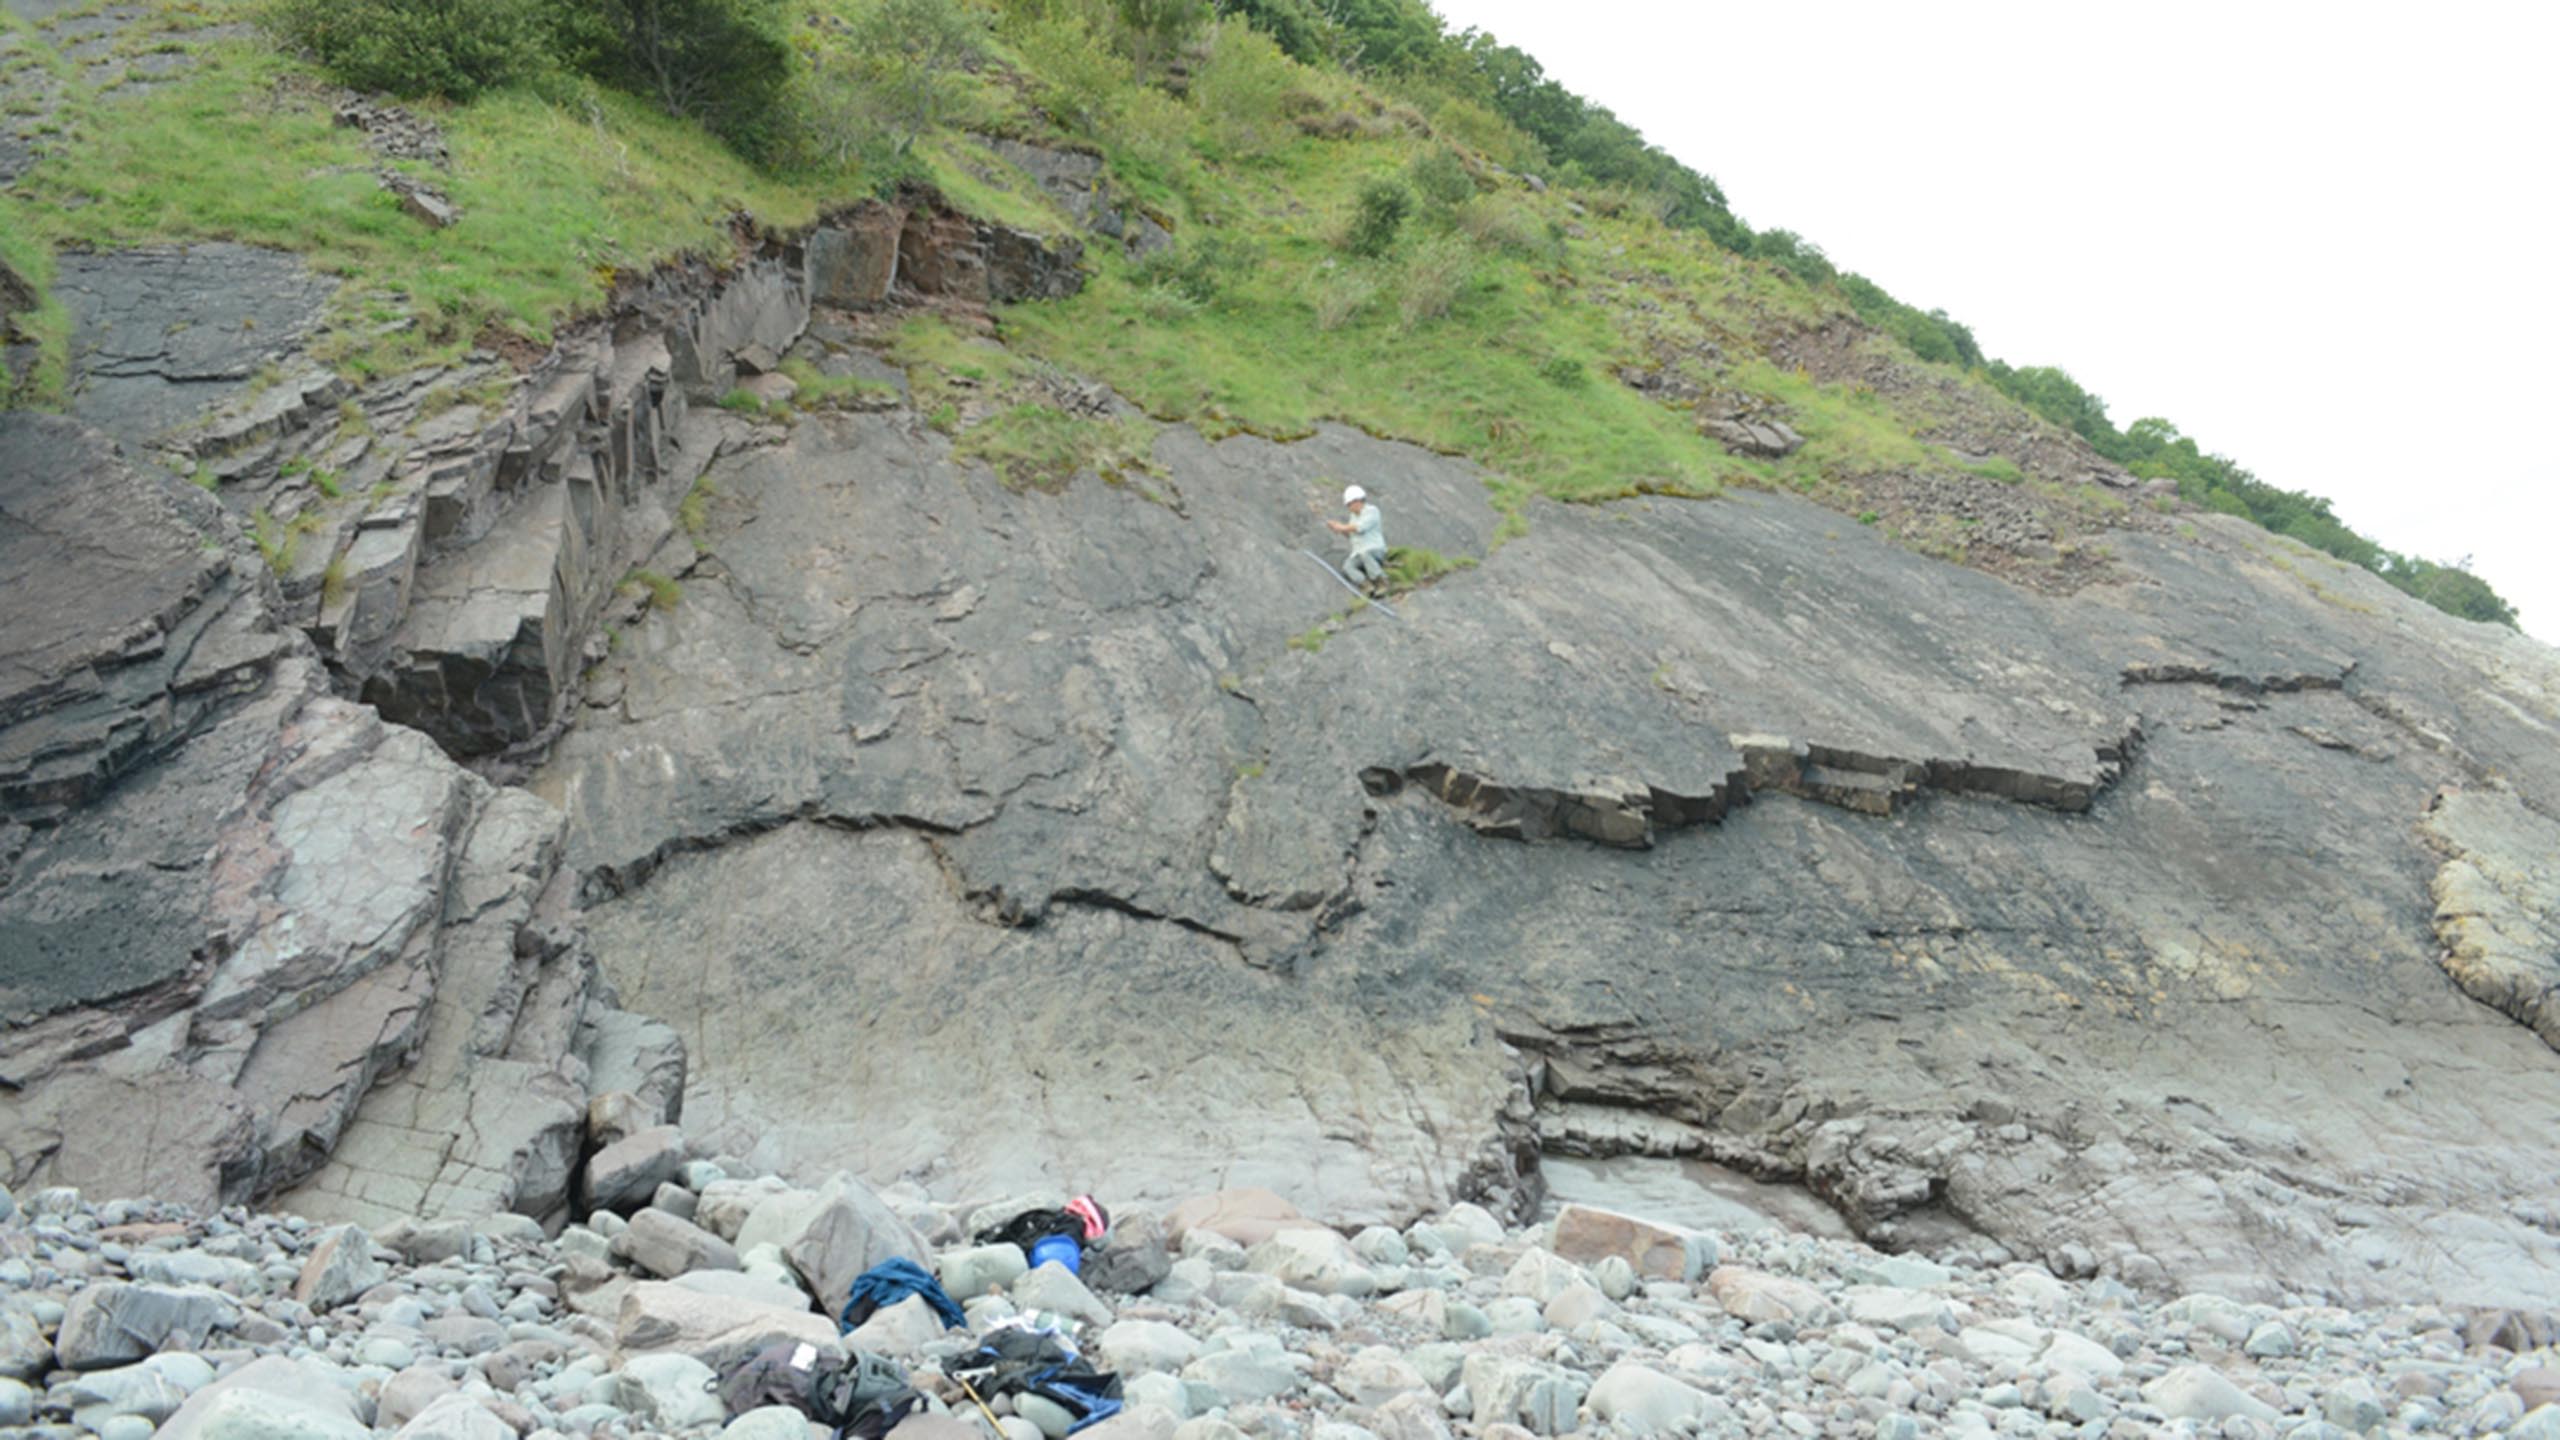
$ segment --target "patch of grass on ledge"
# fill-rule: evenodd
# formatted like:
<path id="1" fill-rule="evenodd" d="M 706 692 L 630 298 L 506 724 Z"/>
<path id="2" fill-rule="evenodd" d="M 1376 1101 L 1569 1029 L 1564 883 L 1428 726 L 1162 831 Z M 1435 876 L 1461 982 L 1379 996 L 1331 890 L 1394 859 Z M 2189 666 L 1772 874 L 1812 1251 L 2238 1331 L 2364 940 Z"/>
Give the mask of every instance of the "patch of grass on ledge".
<path id="1" fill-rule="evenodd" d="M 1073 416 L 1046 404 L 1016 404 L 961 432 L 954 449 L 959 458 L 987 463 L 1010 489 L 1062 490 L 1078 473 L 1091 472 L 1114 484 L 1134 473 L 1153 473 L 1152 453 L 1158 427 L 1142 417 L 1096 418 Z"/>
<path id="2" fill-rule="evenodd" d="M 1390 549 L 1386 571 L 1391 585 L 1399 590 L 1408 590 L 1458 571 L 1475 568 L 1479 561 L 1467 555 L 1449 556 L 1424 547 L 1397 546 Z"/>

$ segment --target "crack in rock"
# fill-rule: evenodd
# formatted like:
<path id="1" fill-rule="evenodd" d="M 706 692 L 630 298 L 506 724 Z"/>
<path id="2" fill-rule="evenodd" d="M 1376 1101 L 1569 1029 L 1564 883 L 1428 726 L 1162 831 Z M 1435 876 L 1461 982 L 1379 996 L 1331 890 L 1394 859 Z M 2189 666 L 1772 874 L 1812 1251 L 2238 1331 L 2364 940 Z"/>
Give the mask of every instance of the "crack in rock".
<path id="1" fill-rule="evenodd" d="M 828 812 L 820 801 L 810 801 L 788 811 L 750 817 L 719 831 L 671 836 L 649 852 L 618 864 L 596 864 L 587 870 L 581 883 L 580 905 L 593 906 L 634 893 L 647 884 L 662 865 L 681 856 L 720 850 L 801 822 L 852 832 L 875 830 L 907 830 L 931 839 L 960 835 L 981 821 L 956 826 L 916 816 L 897 814 L 841 814 Z"/>
<path id="2" fill-rule="evenodd" d="M 2344 689 L 2358 662 L 2346 660 L 2333 671 L 2293 670 L 2251 674 L 2203 663 L 2187 662 L 2135 662 L 2125 665 L 2119 677 L 2123 686 L 2191 684 L 2215 687 L 2247 695 Z"/>

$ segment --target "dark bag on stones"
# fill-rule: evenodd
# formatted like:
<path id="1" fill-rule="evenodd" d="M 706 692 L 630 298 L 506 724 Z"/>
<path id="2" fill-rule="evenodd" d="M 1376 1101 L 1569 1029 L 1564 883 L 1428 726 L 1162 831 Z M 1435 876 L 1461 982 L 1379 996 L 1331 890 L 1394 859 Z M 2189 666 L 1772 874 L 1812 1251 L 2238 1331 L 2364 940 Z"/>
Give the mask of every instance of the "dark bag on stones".
<path id="1" fill-rule="evenodd" d="M 903 1370 L 890 1359 L 857 1350 L 843 1367 L 822 1373 L 813 1381 L 803 1410 L 822 1424 L 843 1427 L 846 1434 L 864 1433 L 865 1425 L 879 1425 L 871 1434 L 881 1434 L 921 1398 L 906 1382 Z"/>
<path id="2" fill-rule="evenodd" d="M 830 1358 L 800 1343 L 779 1343 L 751 1353 L 718 1379 L 717 1389 L 727 1415 L 734 1419 L 753 1409 L 782 1404 L 809 1414 L 813 1385 Z"/>
<path id="3" fill-rule="evenodd" d="M 864 1423 L 878 1425 L 883 1415 L 892 1426 L 920 1397 L 906 1384 L 903 1372 L 893 1361 L 860 1350 L 844 1361 L 805 1343 L 787 1342 L 764 1347 L 741 1361 L 717 1381 L 718 1392 L 729 1417 L 735 1419 L 750 1410 L 775 1405 L 790 1406 L 824 1425 L 857 1428 Z"/>
<path id="4" fill-rule="evenodd" d="M 1085 1232 L 1084 1221 L 1066 1211 L 1053 1209 L 1032 1209 L 980 1231 L 973 1238 L 978 1245 L 1013 1243 L 1027 1255 L 1038 1241 L 1052 1235 L 1065 1235 L 1082 1242 Z"/>
<path id="5" fill-rule="evenodd" d="M 908 1389 L 893 1397 L 875 1402 L 842 1422 L 836 1433 L 839 1440 L 880 1440 L 899 1425 L 922 1400 L 921 1393 Z"/>

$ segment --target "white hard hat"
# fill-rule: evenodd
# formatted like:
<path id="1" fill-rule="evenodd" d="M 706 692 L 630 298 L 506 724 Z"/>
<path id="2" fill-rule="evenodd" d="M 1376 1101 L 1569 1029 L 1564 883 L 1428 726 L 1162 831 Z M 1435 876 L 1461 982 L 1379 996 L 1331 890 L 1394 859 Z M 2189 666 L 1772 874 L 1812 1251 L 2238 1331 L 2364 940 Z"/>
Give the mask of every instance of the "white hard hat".
<path id="1" fill-rule="evenodd" d="M 1367 499 L 1367 492 L 1360 486 L 1355 484 L 1347 487 L 1343 494 L 1343 503 L 1346 505 Z"/>

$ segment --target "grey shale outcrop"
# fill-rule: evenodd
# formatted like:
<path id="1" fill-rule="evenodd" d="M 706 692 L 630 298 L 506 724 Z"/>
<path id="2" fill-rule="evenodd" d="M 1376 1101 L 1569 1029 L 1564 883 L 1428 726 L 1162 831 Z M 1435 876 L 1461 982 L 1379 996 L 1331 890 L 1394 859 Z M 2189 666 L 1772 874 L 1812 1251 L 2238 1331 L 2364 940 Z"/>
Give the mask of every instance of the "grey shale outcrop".
<path id="1" fill-rule="evenodd" d="M 2341 570 L 2312 592 L 2288 568 L 2316 562 L 2246 526 L 2205 521 L 2196 541 L 2123 533 L 2115 579 L 2054 599 L 1893 547 L 1832 513 L 1780 496 L 1531 508 L 1528 535 L 1496 548 L 1481 477 L 1468 465 L 1334 428 L 1293 444 L 1165 431 L 1146 484 L 1015 493 L 896 411 L 813 419 L 726 459 L 683 603 L 628 635 L 532 783 L 567 812 L 599 954 L 630 1004 L 680 1029 L 695 1061 L 688 1122 L 787 1171 L 837 1164 L 967 1187 L 1074 1177 L 1167 1199 L 1201 1174 L 1273 1187 L 1344 1223 L 1398 1220 L 1460 1195 L 1524 1204 L 1538 1153 L 1709 1161 L 1809 1187 L 1872 1241 L 2258 1297 L 2426 1295 L 2535 1306 L 2555 1302 L 2554 1055 L 2527 1027 L 2551 901 L 2527 818 L 2560 794 L 2553 655 L 2519 636 L 2454 623 Z M 1300 634 L 1339 598 L 1301 554 L 1308 501 L 1350 478 L 1384 498 L 1400 542 L 1480 559 L 1399 603 Z M 2467 908 L 2440 875 L 2477 873 L 2505 909 Z"/>
<path id="2" fill-rule="evenodd" d="M 356 390 L 292 357 L 193 354 L 155 371 L 136 336 L 188 332 L 201 266 L 246 266 L 298 308 L 317 302 L 292 263 L 230 250 L 92 257 L 79 270 L 112 363 L 77 394 L 125 397 L 85 418 L 0 420 L 0 555 L 13 621 L 0 636 L 0 1179 L 369 1224 L 645 1202 L 688 1161 L 679 1135 L 804 1183 L 841 1169 L 951 1197 L 1072 1184 L 1160 1205 L 1217 1185 L 1261 1185 L 1355 1229 L 1479 1202 L 1513 1223 L 1535 1213 L 1543 1156 L 1715 1164 L 1806 1189 L 1877 1247 L 2260 1304 L 2560 1305 L 2560 1061 L 2551 1048 L 2560 664 L 2545 646 L 2448 617 L 2236 521 L 2116 532 L 2090 584 L 2047 595 L 1916 554 L 1791 496 L 1533 506 L 1507 534 L 1473 465 L 1333 426 L 1290 442 L 1163 428 L 1142 473 L 1013 490 L 884 386 L 859 410 L 762 421 L 709 405 L 735 386 L 782 399 L 781 360 L 896 381 L 838 310 L 1031 299 L 1073 288 L 1075 250 L 912 200 L 646 278 L 539 360 L 494 355 Z M 1379 612 L 1354 611 L 1306 558 L 1310 503 L 1354 479 L 1380 497 L 1397 541 L 1470 561 Z M 677 1232 L 645 1237 L 661 1271 L 714 1251 Z M 179 384 L 209 415 L 167 428 L 160 405 Z M 1088 408 L 1127 413 L 1100 388 L 1057 376 Z"/>
<path id="3" fill-rule="evenodd" d="M 435 1040 L 448 1081 L 398 1162 L 411 1181 L 378 1194 L 388 1213 L 559 1207 L 578 1147 L 586 1097 L 579 1031 L 604 1013 L 594 964 L 572 922 L 572 878 L 559 869 L 562 817 L 522 791 L 495 787 L 461 769 L 427 738 L 333 695 L 308 639 L 279 620 L 274 581 L 212 497 L 126 460 L 109 439 L 70 420 L 0 415 L 0 573 L 8 576 L 12 620 L 0 640 L 0 1066 L 8 1094 L 0 1145 L 9 1175 L 112 1185 L 206 1207 L 300 1182 L 350 1139 L 358 1107 Z"/>

